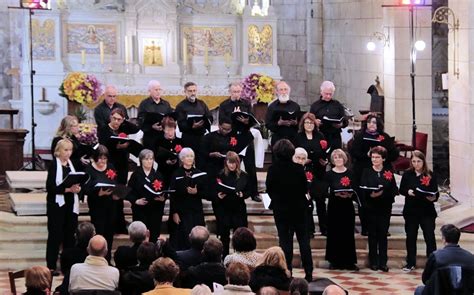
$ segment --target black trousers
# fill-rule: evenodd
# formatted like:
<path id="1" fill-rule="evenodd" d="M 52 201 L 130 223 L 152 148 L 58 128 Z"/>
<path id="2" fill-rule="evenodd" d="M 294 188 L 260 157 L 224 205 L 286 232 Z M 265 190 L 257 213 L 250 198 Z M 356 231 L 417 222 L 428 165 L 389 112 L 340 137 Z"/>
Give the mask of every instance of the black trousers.
<path id="1" fill-rule="evenodd" d="M 313 233 L 315 230 L 314 220 L 312 215 L 313 211 L 313 199 L 315 204 L 317 213 L 319 226 L 321 234 L 322 233 L 326 233 L 327 231 L 327 210 L 325 201 L 326 197 L 324 194 L 317 194 L 313 192 L 310 191 L 311 201 L 310 207 L 312 207 L 308 209 L 311 210 L 310 222 L 312 222 L 312 226 L 311 228 Z"/>
<path id="2" fill-rule="evenodd" d="M 372 211 L 368 212 L 368 233 L 369 255 L 369 263 L 372 267 L 372 265 L 381 267 L 386 266 L 388 258 L 387 257 L 387 250 L 388 244 L 387 235 L 390 223 L 391 213 L 391 209 L 390 211 L 380 212 L 374 212 Z"/>
<path id="3" fill-rule="evenodd" d="M 47 223 L 48 233 L 46 255 L 47 267 L 50 269 L 56 269 L 57 261 L 60 246 L 62 243 L 64 249 L 74 247 L 75 241 L 74 234 L 78 224 L 78 215 L 72 212 L 73 206 L 72 204 L 66 204 L 60 207 L 55 203 L 47 202 L 47 216 L 48 218 Z"/>
<path id="4" fill-rule="evenodd" d="M 323 133 L 329 145 L 330 148 L 331 146 L 331 151 L 335 151 L 333 150 L 338 149 L 342 148 L 342 142 L 341 133 L 339 132 L 332 133 L 324 132 Z"/>
<path id="5" fill-rule="evenodd" d="M 435 229 L 435 217 L 431 216 L 415 215 L 408 215 L 404 216 L 405 222 L 406 241 L 407 257 L 406 261 L 408 266 L 416 266 L 416 257 L 417 251 L 416 244 L 417 242 L 418 228 L 421 227 L 426 245 L 426 256 L 428 257 L 432 252 L 436 250 Z"/>
<path id="6" fill-rule="evenodd" d="M 108 248 L 108 253 L 106 258 L 109 262 L 111 255 L 114 233 L 114 224 L 116 212 L 116 201 L 113 201 L 111 197 L 96 197 L 103 199 L 96 200 L 92 200 L 88 199 L 89 212 L 91 220 L 91 222 L 94 226 L 97 234 L 101 235 L 106 239 Z"/>
<path id="7" fill-rule="evenodd" d="M 287 211 L 283 211 L 279 212 L 274 210 L 274 217 L 279 239 L 279 244 L 285 254 L 288 269 L 292 271 L 293 249 L 293 237 L 295 233 L 298 241 L 303 266 L 306 276 L 311 276 L 313 271 L 313 264 L 307 222 L 307 216 L 306 212 L 302 212 L 299 214 L 291 214 Z"/>
<path id="8" fill-rule="evenodd" d="M 205 222 L 203 212 L 192 212 L 178 213 L 181 221 L 180 224 L 175 224 L 172 219 L 172 214 L 170 214 L 169 228 L 170 234 L 170 242 L 173 248 L 178 251 L 182 250 L 186 250 L 190 248 L 189 235 L 193 227 L 198 225 L 205 226 Z"/>
<path id="9" fill-rule="evenodd" d="M 162 217 L 163 217 L 164 207 L 165 202 L 153 201 L 143 206 L 132 204 L 133 221 L 140 221 L 144 223 L 147 227 L 150 232 L 150 241 L 154 243 L 156 242 L 160 235 L 161 231 Z"/>

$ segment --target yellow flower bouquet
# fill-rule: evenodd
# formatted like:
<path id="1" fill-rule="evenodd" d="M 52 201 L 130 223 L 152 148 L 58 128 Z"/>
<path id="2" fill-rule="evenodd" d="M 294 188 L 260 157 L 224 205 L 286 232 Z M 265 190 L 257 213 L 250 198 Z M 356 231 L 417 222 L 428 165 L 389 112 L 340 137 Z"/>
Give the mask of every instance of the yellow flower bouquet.
<path id="1" fill-rule="evenodd" d="M 243 98 L 251 102 L 257 102 L 268 103 L 272 101 L 273 99 L 275 87 L 275 80 L 269 76 L 260 74 L 253 73 L 244 79 L 243 84 Z"/>
<path id="2" fill-rule="evenodd" d="M 100 83 L 94 75 L 77 72 L 73 72 L 68 74 L 59 88 L 60 96 L 67 98 L 68 100 L 77 102 L 83 105 L 89 105 L 97 101 L 101 95 L 101 90 Z"/>

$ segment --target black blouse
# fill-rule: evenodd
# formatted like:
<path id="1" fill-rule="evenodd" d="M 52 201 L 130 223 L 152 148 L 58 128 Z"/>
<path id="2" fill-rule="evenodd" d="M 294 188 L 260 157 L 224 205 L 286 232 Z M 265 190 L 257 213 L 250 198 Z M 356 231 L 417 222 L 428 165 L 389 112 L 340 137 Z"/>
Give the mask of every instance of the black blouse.
<path id="1" fill-rule="evenodd" d="M 406 215 L 429 216 L 436 217 L 437 215 L 434 204 L 439 198 L 439 192 L 435 194 L 436 198 L 433 202 L 429 201 L 426 197 L 431 195 L 424 195 L 417 193 L 413 196 L 408 195 L 408 190 L 412 189 L 415 193 L 417 188 L 425 191 L 434 192 L 438 191 L 438 186 L 435 176 L 434 178 L 431 174 L 427 175 L 418 175 L 412 170 L 408 170 L 403 174 L 400 185 L 400 194 L 405 195 L 405 203 L 403 211 L 403 214 Z"/>
<path id="2" fill-rule="evenodd" d="M 198 212 L 202 211 L 202 199 L 207 197 L 207 176 L 205 175 L 198 178 L 192 178 L 193 175 L 202 172 L 196 168 L 186 169 L 183 167 L 179 167 L 172 175 L 170 183 L 170 190 L 175 190 L 175 192 L 171 194 L 170 201 L 170 214 L 179 213 Z M 197 185 L 197 194 L 189 194 L 187 191 L 187 187 L 193 187 Z"/>
<path id="3" fill-rule="evenodd" d="M 160 202 L 154 200 L 154 197 L 159 197 L 158 195 L 154 195 L 147 190 L 145 186 L 157 192 L 162 191 L 166 189 L 161 173 L 152 168 L 150 172 L 147 176 L 140 165 L 132 174 L 128 183 L 128 187 L 132 189 L 128 195 L 127 194 L 127 199 L 133 204 L 135 204 L 135 201 L 141 198 L 146 198 L 150 202 Z M 159 203 L 164 203 L 163 201 Z"/>
<path id="4" fill-rule="evenodd" d="M 364 193 L 367 206 L 367 209 L 384 210 L 390 211 L 393 202 L 395 197 L 398 193 L 398 189 L 395 180 L 395 176 L 392 170 L 384 168 L 381 172 L 377 172 L 372 167 L 364 169 L 360 182 L 360 186 L 370 187 L 374 188 L 382 185 L 383 192 L 381 196 L 375 198 L 370 196 L 372 191 L 368 189 L 362 189 L 362 193 Z"/>

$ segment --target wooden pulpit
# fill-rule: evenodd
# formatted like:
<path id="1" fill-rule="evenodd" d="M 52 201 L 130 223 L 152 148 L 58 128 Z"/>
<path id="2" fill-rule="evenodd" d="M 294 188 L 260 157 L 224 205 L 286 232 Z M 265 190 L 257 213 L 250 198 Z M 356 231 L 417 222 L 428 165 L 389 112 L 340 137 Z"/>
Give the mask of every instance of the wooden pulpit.
<path id="1" fill-rule="evenodd" d="M 5 178 L 5 171 L 10 170 L 16 170 L 20 169 L 23 165 L 23 148 L 25 137 L 29 130 L 23 129 L 14 129 L 13 118 L 14 115 L 18 114 L 18 110 L 10 109 L 0 109 L 0 115 L 10 115 L 10 121 L 9 128 L 4 129 L 0 128 L 0 155 L 2 155 L 0 163 L 0 178 Z"/>

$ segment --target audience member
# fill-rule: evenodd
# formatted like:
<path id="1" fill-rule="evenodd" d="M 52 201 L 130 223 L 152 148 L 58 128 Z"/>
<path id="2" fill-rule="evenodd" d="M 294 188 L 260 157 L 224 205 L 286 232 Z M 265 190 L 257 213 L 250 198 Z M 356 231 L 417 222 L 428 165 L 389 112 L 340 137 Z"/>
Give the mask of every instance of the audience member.
<path id="1" fill-rule="evenodd" d="M 156 285 L 154 290 L 142 294 L 145 295 L 184 295 L 191 294 L 191 290 L 187 289 L 177 288 L 173 287 L 173 283 L 179 273 L 180 269 L 172 259 L 168 258 L 160 257 L 151 264 L 149 270 L 153 277 Z"/>
<path id="2" fill-rule="evenodd" d="M 224 266 L 227 267 L 234 262 L 238 262 L 247 265 L 251 271 L 256 267 L 259 260 L 262 256 L 260 253 L 256 252 L 257 241 L 256 240 L 253 232 L 249 229 L 245 227 L 240 227 L 233 233 L 232 240 L 232 246 L 234 250 L 234 253 L 226 256 L 224 260 Z"/>
<path id="3" fill-rule="evenodd" d="M 51 272 L 47 267 L 41 266 L 34 266 L 26 270 L 25 275 L 25 284 L 27 291 L 23 294 L 31 295 L 50 294 L 52 280 L 52 276 Z"/>
<path id="4" fill-rule="evenodd" d="M 278 290 L 274 287 L 268 286 L 264 286 L 266 287 L 262 287 L 257 293 L 257 295 L 278 295 L 280 294 Z"/>
<path id="5" fill-rule="evenodd" d="M 133 295 L 139 295 L 145 292 L 152 290 L 154 287 L 153 277 L 149 271 L 149 268 L 153 261 L 157 259 L 157 255 L 156 251 L 155 244 L 151 242 L 144 241 L 138 248 L 136 255 L 139 262 L 137 266 L 133 267 L 129 270 L 121 271 L 119 286 L 120 291 L 124 294 Z"/>
<path id="6" fill-rule="evenodd" d="M 192 290 L 191 291 L 191 295 L 209 295 L 213 294 L 211 290 L 208 286 L 203 284 L 199 284 L 199 285 L 194 286 Z"/>
<path id="7" fill-rule="evenodd" d="M 202 252 L 204 244 L 209 238 L 209 233 L 206 227 L 202 226 L 195 226 L 191 231 L 189 237 L 190 245 L 191 245 L 190 249 L 176 252 L 177 258 L 177 262 L 179 265 L 181 270 L 183 271 L 187 270 L 190 266 L 195 266 L 201 263 L 203 257 Z"/>
<path id="8" fill-rule="evenodd" d="M 119 282 L 119 271 L 114 267 L 109 266 L 105 257 L 108 251 L 107 247 L 107 243 L 104 237 L 100 235 L 97 235 L 90 239 L 89 244 L 87 249 L 89 254 L 83 263 L 74 264 L 71 269 L 70 276 L 69 291 L 88 290 L 92 289 L 97 290 L 116 290 Z"/>
<path id="9" fill-rule="evenodd" d="M 458 243 L 461 235 L 459 228 L 452 224 L 444 224 L 440 230 L 445 248 L 434 251 L 429 257 L 422 275 L 422 280 L 425 286 L 418 286 L 415 291 L 415 295 L 428 294 L 436 294 L 426 291 L 431 291 L 435 284 L 436 277 L 435 275 L 438 270 L 445 267 L 454 265 L 471 270 L 474 270 L 474 255 L 468 251 L 461 248 Z"/>
<path id="10" fill-rule="evenodd" d="M 213 290 L 213 283 L 215 282 L 222 285 L 226 284 L 226 270 L 222 262 L 223 243 L 215 237 L 210 237 L 204 244 L 202 252 L 203 258 L 203 262 L 196 266 L 189 267 L 187 274 L 183 277 L 182 286 L 188 288 L 192 288 L 196 285 L 200 284 L 204 284 Z"/>
<path id="11" fill-rule="evenodd" d="M 139 247 L 144 241 L 148 241 L 149 236 L 149 232 L 146 226 L 143 222 L 139 221 L 133 221 L 129 226 L 128 231 L 130 240 L 133 244 L 132 246 L 128 246 L 124 245 L 123 246 L 119 246 L 115 252 L 114 257 L 115 266 L 120 270 L 124 270 L 128 269 L 137 265 L 137 251 Z"/>
<path id="12" fill-rule="evenodd" d="M 255 294 L 251 289 L 249 285 L 250 277 L 250 271 L 247 265 L 238 262 L 230 263 L 226 270 L 226 278 L 228 284 L 224 286 L 224 291 L 220 294 L 224 295 L 228 295 L 239 294 L 246 295 Z"/>
<path id="13" fill-rule="evenodd" d="M 324 290 L 322 294 L 325 295 L 346 295 L 346 292 L 340 287 L 336 285 L 328 285 Z"/>
<path id="14" fill-rule="evenodd" d="M 252 272 L 249 284 L 251 288 L 254 292 L 265 286 L 272 286 L 280 290 L 289 290 L 290 278 L 290 273 L 287 267 L 285 256 L 282 249 L 278 246 L 274 246 L 266 250 L 259 264 L 253 272 Z"/>
<path id="15" fill-rule="evenodd" d="M 307 295 L 308 293 L 308 283 L 305 279 L 299 278 L 295 278 L 291 281 L 289 291 L 290 295 Z"/>

